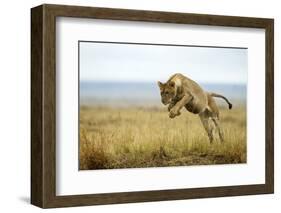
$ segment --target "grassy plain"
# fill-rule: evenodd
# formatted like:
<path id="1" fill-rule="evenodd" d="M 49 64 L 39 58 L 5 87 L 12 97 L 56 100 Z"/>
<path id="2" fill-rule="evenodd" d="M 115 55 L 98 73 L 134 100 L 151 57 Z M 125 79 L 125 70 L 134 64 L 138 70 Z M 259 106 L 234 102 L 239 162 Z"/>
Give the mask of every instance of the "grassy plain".
<path id="1" fill-rule="evenodd" d="M 81 106 L 80 111 L 80 124 L 79 165 L 80 170 L 100 169 L 129 168 L 176 166 L 198 165 L 223 164 L 246 163 L 246 107 L 242 106 L 234 107 L 231 111 L 224 107 L 220 109 L 220 120 L 226 142 L 220 143 L 218 136 L 213 144 L 209 144 L 208 138 L 198 116 L 190 113 L 183 109 L 181 116 L 171 119 L 168 116 L 167 108 L 161 107 L 114 107 L 116 108 L 97 106 Z"/>

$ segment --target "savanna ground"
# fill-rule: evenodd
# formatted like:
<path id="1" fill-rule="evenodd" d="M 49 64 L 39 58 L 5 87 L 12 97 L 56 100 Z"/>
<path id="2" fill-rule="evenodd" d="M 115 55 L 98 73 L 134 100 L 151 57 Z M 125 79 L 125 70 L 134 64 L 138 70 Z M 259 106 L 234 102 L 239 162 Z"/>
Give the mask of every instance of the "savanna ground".
<path id="1" fill-rule="evenodd" d="M 229 110 L 225 107 L 220 108 L 220 120 L 226 142 L 220 143 L 218 136 L 212 145 L 209 143 L 207 135 L 202 125 L 198 116 L 190 113 L 183 109 L 181 116 L 171 119 L 168 116 L 167 108 L 161 107 L 152 107 L 148 108 L 136 107 L 122 107 L 118 108 L 91 106 L 81 106 L 80 111 L 80 153 L 79 166 L 80 170 L 99 169 L 128 168 L 155 167 L 194 165 L 225 164 L 246 163 L 246 107 L 240 106 Z"/>

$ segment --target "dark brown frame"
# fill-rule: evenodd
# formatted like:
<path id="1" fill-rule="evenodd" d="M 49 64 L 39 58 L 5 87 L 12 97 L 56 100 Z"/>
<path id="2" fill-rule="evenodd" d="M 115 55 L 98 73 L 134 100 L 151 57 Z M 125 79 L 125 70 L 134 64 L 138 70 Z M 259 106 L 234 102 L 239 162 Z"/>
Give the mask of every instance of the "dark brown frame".
<path id="1" fill-rule="evenodd" d="M 31 9 L 31 203 L 37 206 L 44 208 L 74 206 L 106 204 L 140 202 L 212 197 L 246 195 L 274 193 L 274 19 L 208 15 L 164 12 L 117 9 L 86 7 L 55 5 L 42 5 Z M 266 170 L 265 184 L 251 185 L 211 187 L 205 188 L 182 189 L 113 193 L 82 195 L 56 196 L 56 94 L 56 43 L 55 39 L 56 35 L 56 17 L 60 16 L 69 17 L 103 19 L 168 23 L 222 26 L 257 28 L 261 28 L 265 29 L 266 35 L 266 107 L 266 135 L 265 139 L 266 147 L 266 163 L 265 172 Z"/>

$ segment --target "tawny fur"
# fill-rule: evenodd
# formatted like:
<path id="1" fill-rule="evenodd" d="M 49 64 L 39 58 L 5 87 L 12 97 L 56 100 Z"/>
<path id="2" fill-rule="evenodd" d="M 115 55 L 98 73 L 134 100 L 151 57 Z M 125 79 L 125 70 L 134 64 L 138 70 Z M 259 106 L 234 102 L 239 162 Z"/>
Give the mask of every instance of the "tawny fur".
<path id="1" fill-rule="evenodd" d="M 171 76 L 166 83 L 157 82 L 160 89 L 161 96 L 161 100 L 164 105 L 168 105 L 169 117 L 173 118 L 180 115 L 180 111 L 183 107 L 190 112 L 194 114 L 198 114 L 203 125 L 209 137 L 210 143 L 212 143 L 214 139 L 214 130 L 217 128 L 221 142 L 224 142 L 223 134 L 220 127 L 219 120 L 219 110 L 215 101 L 213 97 L 223 98 L 228 104 L 230 110 L 232 108 L 232 104 L 223 96 L 219 94 L 204 91 L 196 82 L 185 76 L 179 73 L 178 73 Z"/>

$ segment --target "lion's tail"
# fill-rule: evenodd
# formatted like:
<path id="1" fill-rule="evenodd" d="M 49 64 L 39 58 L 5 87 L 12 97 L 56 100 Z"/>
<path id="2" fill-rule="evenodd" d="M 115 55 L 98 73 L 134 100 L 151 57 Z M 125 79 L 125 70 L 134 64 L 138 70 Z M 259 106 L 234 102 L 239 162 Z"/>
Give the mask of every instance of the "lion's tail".
<path id="1" fill-rule="evenodd" d="M 223 99 L 228 103 L 229 109 L 232 109 L 232 105 L 227 98 L 222 95 L 215 93 L 211 93 L 213 92 L 209 93 L 212 97 L 222 98 Z"/>

